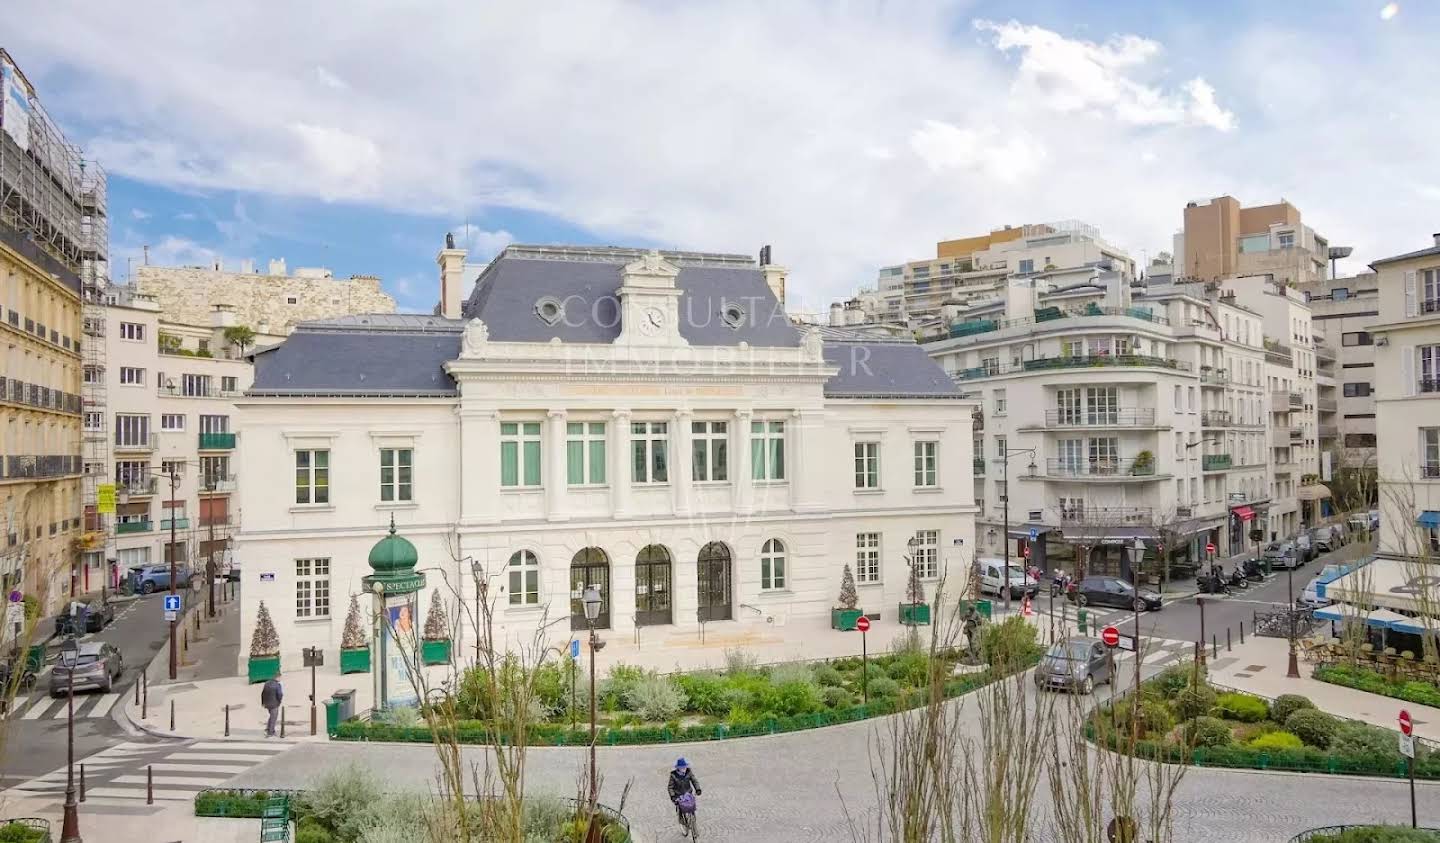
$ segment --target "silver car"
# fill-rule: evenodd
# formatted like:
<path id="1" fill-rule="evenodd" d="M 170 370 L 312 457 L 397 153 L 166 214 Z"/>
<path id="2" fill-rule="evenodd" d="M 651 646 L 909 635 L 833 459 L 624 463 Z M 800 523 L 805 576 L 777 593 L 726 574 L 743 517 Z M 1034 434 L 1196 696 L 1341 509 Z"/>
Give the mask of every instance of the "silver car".
<path id="1" fill-rule="evenodd" d="M 63 649 L 50 675 L 50 693 L 54 696 L 65 696 L 71 686 L 71 675 L 73 670 L 73 690 L 97 689 L 109 693 L 123 673 L 123 663 L 121 654 L 117 648 L 107 642 L 88 642 L 79 644 L 73 651 Z"/>
<path id="2" fill-rule="evenodd" d="M 1088 695 L 1092 693 L 1096 684 L 1112 681 L 1111 664 L 1103 642 L 1094 637 L 1070 637 L 1057 642 L 1050 647 L 1035 670 L 1035 683 L 1041 689 L 1072 690 Z"/>

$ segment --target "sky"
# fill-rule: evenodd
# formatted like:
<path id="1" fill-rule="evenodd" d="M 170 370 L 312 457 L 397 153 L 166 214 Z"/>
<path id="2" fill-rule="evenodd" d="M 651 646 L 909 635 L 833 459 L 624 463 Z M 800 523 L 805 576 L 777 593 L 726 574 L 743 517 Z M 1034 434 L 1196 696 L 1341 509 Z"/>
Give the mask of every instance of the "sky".
<path id="1" fill-rule="evenodd" d="M 3 41 L 66 134 L 110 172 L 111 273 L 122 282 L 147 247 L 151 263 L 203 265 L 285 257 L 289 266 L 329 266 L 337 275 L 378 274 L 404 310 L 430 311 L 438 296 L 436 253 L 450 230 L 481 264 L 509 242 L 604 244 L 754 253 L 765 243 L 787 268 L 792 308 L 817 311 L 873 282 L 880 266 L 933 256 L 935 242 L 1013 224 L 1080 218 L 1140 261 L 1170 247 L 1185 202 L 1229 193 L 1249 205 L 1289 199 L 1332 244 L 1355 247 L 1341 274 L 1379 257 L 1425 247 L 1440 226 L 1439 5 L 1431 0 L 1274 0 L 1270 2 L 821 2 L 817 0 L 694 2 L 270 2 L 9 0 Z"/>

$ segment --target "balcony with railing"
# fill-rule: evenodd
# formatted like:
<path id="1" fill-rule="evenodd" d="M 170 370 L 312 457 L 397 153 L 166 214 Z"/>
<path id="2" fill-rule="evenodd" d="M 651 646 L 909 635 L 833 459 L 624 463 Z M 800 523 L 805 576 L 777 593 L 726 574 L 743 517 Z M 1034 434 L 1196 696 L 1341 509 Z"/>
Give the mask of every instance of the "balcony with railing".
<path id="1" fill-rule="evenodd" d="M 1285 390 L 1278 390 L 1271 393 L 1272 409 L 1276 412 L 1287 412 L 1293 409 L 1302 409 L 1304 405 L 1304 399 L 1302 393 Z"/>
<path id="2" fill-rule="evenodd" d="M 1335 398 L 1317 398 L 1316 403 L 1317 411 L 1324 412 L 1336 412 L 1338 409 L 1338 404 Z"/>
<path id="3" fill-rule="evenodd" d="M 153 433 L 139 434 L 124 433 L 117 430 L 113 445 L 115 451 L 120 452 L 124 451 L 129 452 L 146 452 L 155 450 L 157 442 L 157 435 Z"/>
<path id="4" fill-rule="evenodd" d="M 1440 463 L 1422 463 L 1420 467 L 1420 477 L 1427 480 L 1440 479 Z"/>
<path id="5" fill-rule="evenodd" d="M 1090 459 L 1047 458 L 1043 474 L 1020 474 L 1017 479 L 1065 479 L 1074 478 L 1092 481 L 1110 480 L 1119 482 L 1132 481 L 1147 481 L 1170 476 L 1157 473 L 1155 461 L 1151 455 L 1137 458 Z"/>
<path id="6" fill-rule="evenodd" d="M 1320 439 L 1333 439 L 1338 438 L 1338 426 L 1334 424 L 1320 424 L 1318 427 L 1318 435 Z"/>
<path id="7" fill-rule="evenodd" d="M 123 478 L 117 485 L 117 494 L 134 497 L 157 495 L 158 487 L 158 476 L 146 475 L 148 476 Z"/>
<path id="8" fill-rule="evenodd" d="M 1230 454 L 1207 454 L 1202 456 L 1202 471 L 1222 471 L 1232 469 L 1232 458 Z"/>
<path id="9" fill-rule="evenodd" d="M 199 440 L 198 445 L 199 450 L 233 450 L 236 446 L 236 433 L 198 433 Z"/>
<path id="10" fill-rule="evenodd" d="M 198 387 L 185 387 L 163 386 L 156 389 L 158 397 L 231 399 L 242 396 L 243 392 L 239 390 L 224 390 L 212 386 Z"/>
<path id="11" fill-rule="evenodd" d="M 198 520 L 199 528 L 220 527 L 232 525 L 232 516 L 228 513 L 221 513 L 209 516 L 201 515 Z"/>
<path id="12" fill-rule="evenodd" d="M 1154 509 L 1150 507 L 1062 507 L 1059 512 L 1062 524 L 1119 525 L 1149 524 L 1153 519 Z"/>
<path id="13" fill-rule="evenodd" d="M 184 530 L 188 529 L 190 525 L 190 521 L 188 517 L 172 518 L 162 519 L 160 523 L 160 529 L 163 531 L 178 530 Z"/>
<path id="14" fill-rule="evenodd" d="M 1278 448 L 1289 448 L 1291 445 L 1291 436 L 1292 428 L 1287 425 L 1280 425 L 1273 428 L 1271 446 Z"/>
<path id="15" fill-rule="evenodd" d="M 207 474 L 201 477 L 199 489 L 199 494 L 221 494 L 234 492 L 236 488 L 236 475 Z"/>
<path id="16" fill-rule="evenodd" d="M 981 366 L 958 371 L 952 376 L 956 381 L 963 381 L 1000 375 L 1053 370 L 1109 367 L 1138 367 L 1161 368 L 1179 371 L 1190 371 L 1189 364 L 1178 360 L 1156 356 L 1131 354 L 1113 355 L 1099 354 L 1035 359 L 1024 361 L 1020 366 L 1008 365 Z"/>
<path id="17" fill-rule="evenodd" d="M 1431 394 L 1440 393 L 1440 377 L 1420 377 L 1417 382 L 1417 392 L 1421 394 Z"/>
<path id="18" fill-rule="evenodd" d="M 1199 378 L 1202 385 L 1218 387 L 1222 387 L 1227 386 L 1230 382 L 1230 378 L 1227 372 L 1224 370 L 1202 367 L 1199 374 Z"/>
<path id="19" fill-rule="evenodd" d="M 1304 436 L 1304 431 L 1300 428 L 1293 427 L 1289 429 L 1289 436 L 1290 444 L 1293 445 L 1303 440 Z"/>
<path id="20" fill-rule="evenodd" d="M 1154 408 L 1129 407 L 1131 408 L 1085 408 L 1063 409 L 1053 408 L 1046 411 L 1043 425 L 1029 424 L 1020 426 L 1019 430 L 1082 428 L 1083 427 L 1108 427 L 1131 428 L 1156 426 Z"/>
<path id="21" fill-rule="evenodd" d="M 951 324 L 946 334 L 934 339 L 959 338 L 994 332 L 1010 328 L 1030 326 L 1065 319 L 1077 318 L 1118 317 L 1134 319 L 1165 326 L 1170 324 L 1167 318 L 1156 315 L 1150 308 L 1101 306 L 1092 303 L 1082 308 L 1064 308 L 1053 306 L 1036 309 L 1033 316 L 1009 319 L 980 318 L 958 321 Z"/>
<path id="22" fill-rule="evenodd" d="M 81 456 L 51 455 L 6 455 L 3 460 L 3 479 L 7 480 L 24 479 L 48 479 L 81 474 L 83 469 Z"/>
<path id="23" fill-rule="evenodd" d="M 1231 412 L 1224 410 L 1208 410 L 1201 413 L 1201 424 L 1202 428 L 1220 428 L 1232 426 L 1232 421 Z"/>
<path id="24" fill-rule="evenodd" d="M 982 458 L 973 458 L 973 474 L 976 476 L 983 476 L 986 472 L 986 460 Z"/>
<path id="25" fill-rule="evenodd" d="M 150 532 L 153 528 L 153 524 L 149 519 L 134 521 L 126 521 L 118 522 L 115 526 L 115 532 L 120 535 Z"/>
<path id="26" fill-rule="evenodd" d="M 1328 343 L 1317 341 L 1314 344 L 1314 350 L 1317 361 L 1326 362 L 1335 362 L 1337 359 L 1337 355 L 1334 349 L 1330 347 Z"/>
<path id="27" fill-rule="evenodd" d="M 1440 298 L 1423 298 L 1417 302 L 1417 310 L 1419 315 L 1427 315 L 1440 314 Z"/>

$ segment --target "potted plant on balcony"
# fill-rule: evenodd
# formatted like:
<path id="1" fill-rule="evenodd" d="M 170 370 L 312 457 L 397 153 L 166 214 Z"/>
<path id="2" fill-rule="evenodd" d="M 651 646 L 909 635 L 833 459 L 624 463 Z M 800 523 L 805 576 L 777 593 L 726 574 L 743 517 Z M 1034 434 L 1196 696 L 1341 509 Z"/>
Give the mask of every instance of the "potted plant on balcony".
<path id="1" fill-rule="evenodd" d="M 854 576 L 850 566 L 847 562 L 843 568 L 842 578 L 837 607 L 832 608 L 832 629 L 844 631 L 854 630 L 857 621 L 863 614 L 863 610 L 857 608 L 858 598 Z"/>
<path id="2" fill-rule="evenodd" d="M 1139 476 L 1151 475 L 1154 471 L 1154 454 L 1149 450 L 1142 450 L 1135 457 L 1132 467 L 1132 475 Z"/>
<path id="3" fill-rule="evenodd" d="M 267 608 L 262 600 L 258 608 L 255 630 L 252 636 L 248 666 L 248 679 L 250 683 L 263 682 L 280 674 L 280 645 L 277 632 Z"/>
<path id="4" fill-rule="evenodd" d="M 448 620 L 437 588 L 432 591 L 432 599 L 427 613 L 422 636 L 422 662 L 427 665 L 443 664 L 450 662 L 451 644 Z"/>
<path id="5" fill-rule="evenodd" d="M 899 611 L 900 623 L 908 625 L 928 625 L 931 621 L 930 607 L 926 600 L 923 585 L 921 581 L 918 566 L 912 563 L 910 568 L 906 592 L 906 602 L 899 603 Z"/>
<path id="6" fill-rule="evenodd" d="M 340 662 L 340 670 L 342 674 L 370 672 L 370 650 L 367 643 L 358 597 L 352 594 L 351 600 L 342 634 Z"/>

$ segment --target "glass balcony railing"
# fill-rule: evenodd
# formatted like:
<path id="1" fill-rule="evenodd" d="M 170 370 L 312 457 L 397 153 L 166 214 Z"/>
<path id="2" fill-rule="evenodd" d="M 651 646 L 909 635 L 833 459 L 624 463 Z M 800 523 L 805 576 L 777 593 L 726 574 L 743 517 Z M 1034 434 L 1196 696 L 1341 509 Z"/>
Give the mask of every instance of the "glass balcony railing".
<path id="1" fill-rule="evenodd" d="M 1232 459 L 1230 454 L 1209 454 L 1202 456 L 1202 470 L 1207 471 L 1216 471 L 1227 470 L 1232 467 Z"/>
<path id="2" fill-rule="evenodd" d="M 171 519 L 162 519 L 160 523 L 160 529 L 163 531 L 188 529 L 190 522 L 188 517 L 182 517 Z"/>
<path id="3" fill-rule="evenodd" d="M 115 530 L 117 534 L 123 534 L 142 533 L 151 531 L 153 527 L 152 521 L 147 520 L 137 521 L 120 522 L 116 524 Z"/>
<path id="4" fill-rule="evenodd" d="M 1155 422 L 1155 408 L 1133 408 L 1122 408 L 1051 409 L 1046 411 L 1045 427 L 1140 427 L 1153 426 Z"/>
<path id="5" fill-rule="evenodd" d="M 236 433 L 205 433 L 201 432 L 199 436 L 198 448 L 202 450 L 230 450 L 236 448 Z"/>

